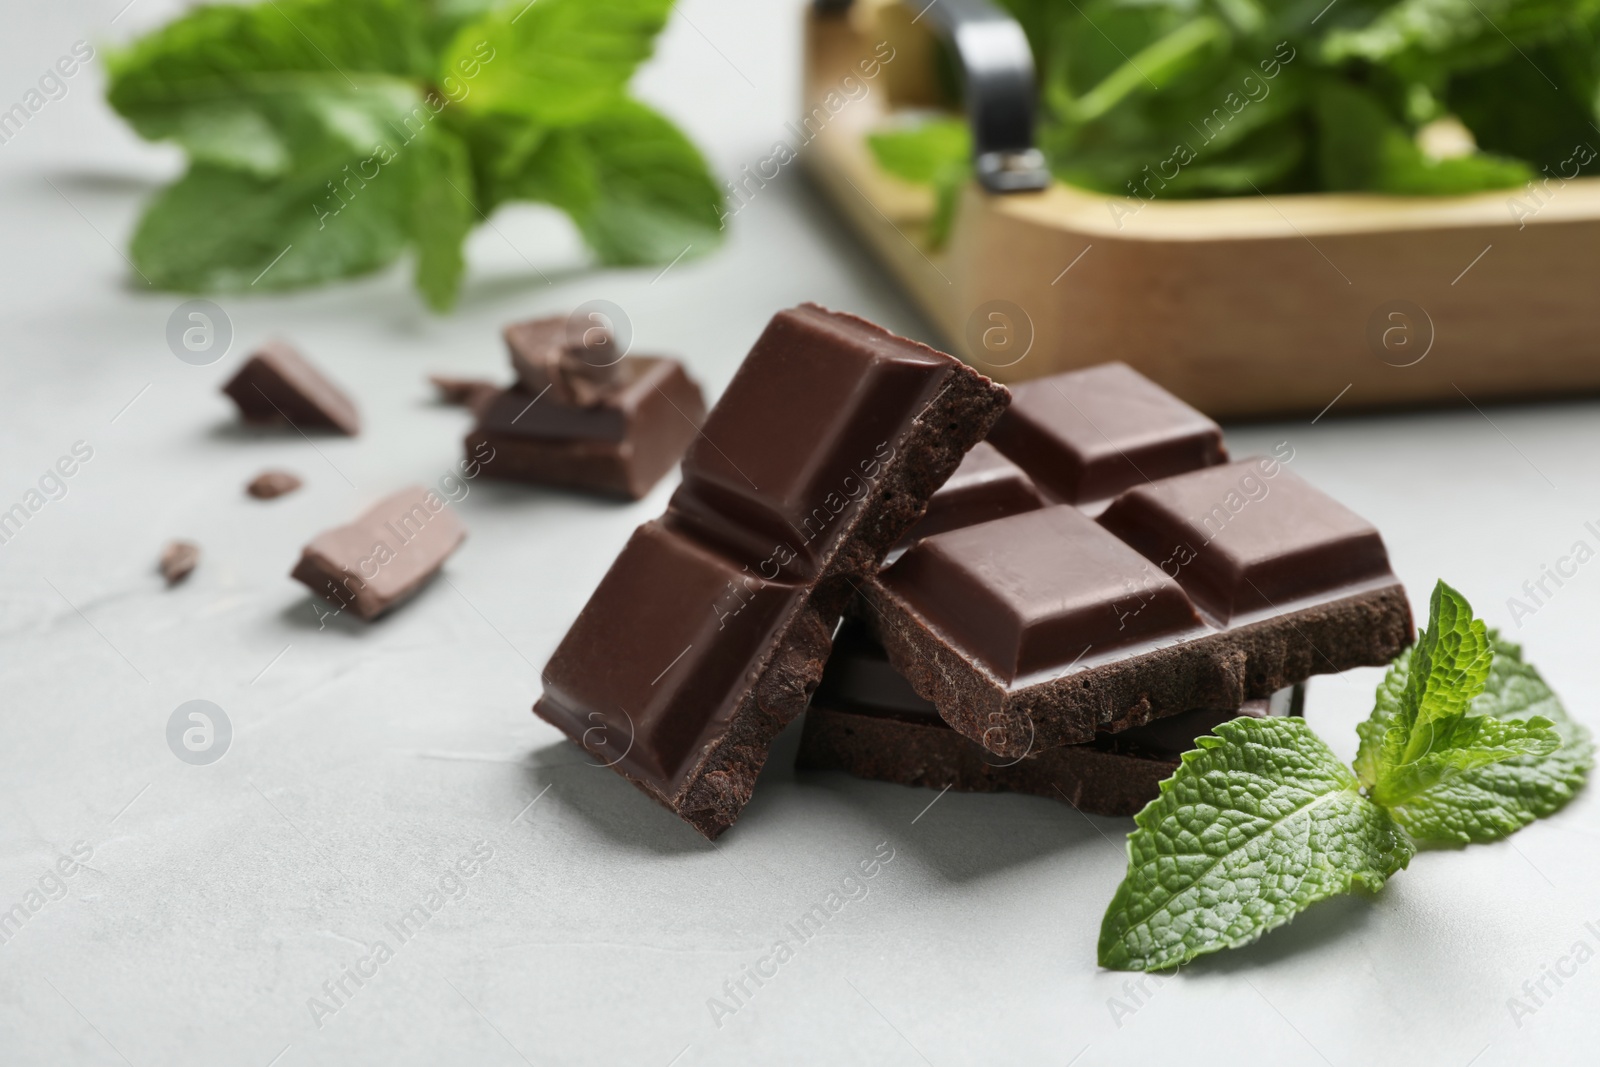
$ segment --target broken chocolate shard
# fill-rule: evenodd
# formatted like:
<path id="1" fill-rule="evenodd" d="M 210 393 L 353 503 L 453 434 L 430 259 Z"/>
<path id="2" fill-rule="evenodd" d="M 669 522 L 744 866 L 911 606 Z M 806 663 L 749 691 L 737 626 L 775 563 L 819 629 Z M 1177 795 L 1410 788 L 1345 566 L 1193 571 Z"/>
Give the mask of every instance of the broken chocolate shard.
<path id="1" fill-rule="evenodd" d="M 1182 753 L 1194 747 L 1196 738 L 1237 715 L 1298 714 L 1304 687 L 1280 690 L 1269 700 L 1250 701 L 1234 711 L 1193 710 L 1118 733 L 1024 757 L 1002 758 L 948 727 L 932 704 L 917 695 L 861 624 L 847 620 L 838 634 L 822 680 L 807 710 L 796 766 L 806 770 L 838 770 L 862 778 L 930 788 L 972 792 L 1019 792 L 1063 800 L 1089 815 L 1132 816 L 1159 793 L 1159 783 L 1175 771 Z"/>
<path id="2" fill-rule="evenodd" d="M 584 407 L 599 403 L 623 384 L 622 364 L 623 356 L 610 330 L 597 324 L 576 323 L 565 317 L 557 316 L 519 322 L 505 328 L 504 335 L 519 383 L 523 389 L 535 395 L 546 393 L 559 404 Z"/>
<path id="3" fill-rule="evenodd" d="M 1013 387 L 1014 402 L 989 437 L 990 443 L 1023 468 L 1055 501 L 1073 504 L 1094 515 L 1123 489 L 1228 460 L 1219 425 L 1125 364 L 1112 362 L 1029 381 Z"/>
<path id="4" fill-rule="evenodd" d="M 429 379 L 437 393 L 440 403 L 447 405 L 465 407 L 475 415 L 479 415 L 500 393 L 503 387 L 490 380 L 430 375 Z"/>
<path id="5" fill-rule="evenodd" d="M 305 548 L 291 576 L 340 610 L 347 609 L 369 621 L 396 607 L 420 590 L 437 572 L 465 538 L 467 529 L 438 493 L 416 485 L 388 495 L 352 522 L 320 533 Z"/>
<path id="6" fill-rule="evenodd" d="M 957 731 L 1005 756 L 1041 751 L 1194 709 L 1230 709 L 1316 674 L 1387 664 L 1412 638 L 1410 608 L 1375 529 L 1271 460 L 1253 460 L 1176 476 L 1128 490 L 1095 522 L 1066 504 L 927 537 L 865 586 L 861 615 L 887 649 L 891 662 Z M 1217 518 L 1208 503 L 1214 496 L 1222 510 Z"/>
<path id="7" fill-rule="evenodd" d="M 248 358 L 241 368 L 223 387 L 223 392 L 232 398 L 245 422 L 264 425 L 287 424 L 303 431 L 316 430 L 333 431 L 354 436 L 360 431 L 360 419 L 354 404 L 347 394 L 308 362 L 299 352 L 284 342 L 273 340 L 264 345 Z"/>
<path id="8" fill-rule="evenodd" d="M 633 499 L 642 497 L 678 464 L 705 420 L 705 404 L 700 390 L 678 361 L 660 357 L 628 356 L 621 362 L 619 384 L 596 404 L 586 407 L 564 404 L 519 385 L 501 392 L 482 410 L 477 425 L 465 442 L 468 457 L 481 460 L 487 476 L 550 486 L 581 489 Z"/>
<path id="9" fill-rule="evenodd" d="M 200 556 L 199 546 L 189 541 L 175 540 L 164 546 L 159 561 L 159 570 L 170 587 L 186 579 L 196 567 Z"/>
<path id="10" fill-rule="evenodd" d="M 261 473 L 246 486 L 247 493 L 254 498 L 264 500 L 273 499 L 297 490 L 303 484 L 301 479 L 293 473 L 279 470 L 270 470 Z"/>
<path id="11" fill-rule="evenodd" d="M 550 659 L 535 712 L 707 837 L 716 837 L 739 817 L 778 731 L 802 711 L 820 676 L 843 605 L 922 512 L 927 500 L 1004 409 L 1007 391 L 952 358 L 858 319 L 807 304 L 775 316 L 734 377 L 684 461 L 684 478 L 662 518 L 638 528 Z"/>

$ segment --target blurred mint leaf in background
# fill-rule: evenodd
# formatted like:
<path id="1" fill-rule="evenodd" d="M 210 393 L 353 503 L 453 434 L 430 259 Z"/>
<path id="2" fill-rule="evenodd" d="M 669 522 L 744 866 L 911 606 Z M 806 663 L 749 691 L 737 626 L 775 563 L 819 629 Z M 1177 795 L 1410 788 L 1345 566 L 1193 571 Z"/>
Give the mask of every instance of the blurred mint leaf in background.
<path id="1" fill-rule="evenodd" d="M 1148 200 L 1311 192 L 1366 192 L 1405 196 L 1456 195 L 1578 177 L 1600 157 L 1600 0 L 1279 0 L 999 0 L 1021 23 L 1034 55 L 1040 90 L 1038 143 L 1056 177 L 1070 185 L 1124 199 L 1119 218 Z M 898 129 L 868 138 L 877 160 L 890 173 L 936 189 L 941 211 L 957 199 L 950 187 L 971 181 L 970 159 L 959 181 L 945 168 L 916 178 L 900 167 L 903 142 L 917 132 Z M 1440 119 L 1458 121 L 1465 134 L 1458 149 L 1436 159 L 1423 129 Z"/>
<path id="2" fill-rule="evenodd" d="M 477 0 L 273 0 L 253 6 L 201 7 L 111 56 L 108 101 L 144 138 L 175 141 L 189 155 L 190 171 L 150 203 L 132 241 L 133 262 L 157 286 L 188 291 L 298 288 L 381 269 L 412 251 L 417 288 L 436 311 L 453 306 L 464 274 L 463 242 L 497 205 L 509 200 L 542 200 L 568 213 L 602 265 L 662 263 L 713 249 L 721 237 L 722 193 L 699 152 L 668 120 L 626 96 L 628 83 L 666 21 L 672 0 L 540 0 L 495 4 Z"/>

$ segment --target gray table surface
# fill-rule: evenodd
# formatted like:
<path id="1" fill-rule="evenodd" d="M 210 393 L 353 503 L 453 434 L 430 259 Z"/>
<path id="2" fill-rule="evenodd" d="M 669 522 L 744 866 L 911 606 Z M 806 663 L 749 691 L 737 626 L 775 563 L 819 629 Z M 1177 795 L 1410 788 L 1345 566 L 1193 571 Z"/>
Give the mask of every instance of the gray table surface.
<path id="1" fill-rule="evenodd" d="M 472 535 L 440 581 L 387 622 L 325 626 L 287 572 L 305 539 L 401 484 L 438 481 L 457 460 L 465 416 L 430 402 L 426 371 L 504 374 L 499 324 L 602 297 L 627 309 L 642 347 L 681 353 L 714 397 L 773 310 L 810 298 L 918 336 L 929 331 L 791 168 L 740 214 L 721 253 L 665 271 L 590 272 L 566 222 L 535 208 L 505 211 L 471 240 L 472 274 L 459 312 L 440 319 L 421 312 L 402 271 L 305 295 L 222 299 L 237 334 L 233 355 L 208 368 L 179 363 L 163 338 L 176 298 L 133 282 L 120 254 L 142 198 L 180 166 L 175 152 L 138 143 L 101 104 L 98 60 L 0 150 L 1 510 L 81 440 L 94 454 L 0 551 L 0 905 L 39 904 L 0 947 L 0 1064 L 629 1063 L 1270 1063 L 1277 1064 L 1593 1062 L 1600 986 L 1600 814 L 1592 791 L 1560 815 L 1495 846 L 1420 855 L 1379 897 L 1328 902 L 1256 945 L 1143 984 L 1094 966 L 1097 923 L 1123 871 L 1126 820 L 1091 819 L 1044 799 L 934 793 L 792 770 L 795 730 L 781 738 L 744 818 L 713 848 L 529 714 L 542 663 L 634 524 L 659 512 L 671 485 L 630 507 L 478 481 L 458 507 Z M 1600 520 L 1600 422 L 1590 402 L 1322 420 L 1233 428 L 1238 454 L 1291 442 L 1295 469 L 1378 523 L 1417 603 L 1439 575 L 1460 586 L 1493 624 L 1512 627 L 1507 602 Z M 766 157 L 796 107 L 798 1 L 685 0 L 637 88 L 687 125 L 724 175 Z M 242 434 L 217 388 L 247 345 L 274 333 L 294 338 L 358 396 L 368 427 L 353 441 Z M 176 4 L 112 1 L 19 6 L 8 12 L 0 100 L 8 104 L 77 39 L 108 42 L 169 17 Z M 1599 565 L 1583 568 L 1514 632 L 1581 718 L 1597 725 Z M 879 849 L 893 859 L 730 1015 L 708 1003 Z M 1380 674 L 1372 669 L 1314 682 L 1309 720 L 1346 757 Z M 175 707 L 197 697 L 222 706 L 235 731 L 224 759 L 200 768 L 176 760 L 165 737 Z M 177 535 L 205 547 L 194 578 L 170 592 L 152 569 L 160 545 Z M 242 483 L 269 465 L 302 473 L 305 489 L 271 504 L 245 498 Z M 454 895 L 402 943 L 390 927 L 442 883 Z M 359 964 L 370 976 L 334 1001 L 323 989 Z M 57 881 L 50 873 L 75 847 L 83 865 Z"/>

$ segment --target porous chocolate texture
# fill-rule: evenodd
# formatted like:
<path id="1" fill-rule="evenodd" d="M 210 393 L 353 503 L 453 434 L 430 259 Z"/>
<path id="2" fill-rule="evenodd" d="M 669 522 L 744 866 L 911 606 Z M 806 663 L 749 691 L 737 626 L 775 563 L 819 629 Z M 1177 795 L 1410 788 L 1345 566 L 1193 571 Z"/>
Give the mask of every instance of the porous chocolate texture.
<path id="1" fill-rule="evenodd" d="M 1195 738 L 1237 715 L 1300 714 L 1303 688 L 1280 690 L 1271 700 L 1249 701 L 1235 712 L 1191 711 L 1079 745 L 1064 746 L 1024 758 L 1002 758 L 952 730 L 889 664 L 887 657 L 859 623 L 847 620 L 839 633 L 821 683 L 807 711 L 796 766 L 803 770 L 839 770 L 857 777 L 914 786 L 972 792 L 1019 792 L 1063 800 L 1087 814 L 1131 816 L 1157 795 L 1159 783 L 1176 770 L 1182 753 L 1194 747 Z"/>
<path id="2" fill-rule="evenodd" d="M 1412 639 L 1411 611 L 1376 530 L 1272 459 L 1264 458 L 1197 470 L 1143 484 L 1121 494 L 1096 522 L 1074 506 L 1058 505 L 927 537 L 864 586 L 860 615 L 883 644 L 893 665 L 956 731 L 1005 757 L 1020 757 L 1195 709 L 1230 710 L 1315 674 L 1386 664 Z"/>
<path id="3" fill-rule="evenodd" d="M 360 420 L 356 407 L 348 395 L 288 344 L 275 340 L 267 343 L 250 356 L 235 375 L 221 389 L 232 399 L 246 422 L 263 425 L 286 423 L 300 430 L 331 431 L 353 436 L 359 433 Z"/>
<path id="4" fill-rule="evenodd" d="M 680 461 L 707 416 L 702 393 L 678 361 L 660 357 L 630 356 L 620 361 L 617 385 L 590 406 L 567 404 L 519 385 L 500 392 L 483 406 L 476 426 L 464 443 L 467 457 L 481 461 L 485 475 L 548 486 L 580 489 L 632 499 L 642 497 Z"/>
<path id="5" fill-rule="evenodd" d="M 732 825 L 747 802 L 775 735 L 801 712 L 820 678 L 843 606 L 923 511 L 929 497 L 990 428 L 1008 401 L 1008 392 L 951 357 L 850 316 L 807 305 L 777 314 L 731 381 L 684 461 L 683 480 L 662 517 L 637 529 L 549 661 L 535 712 L 709 838 Z"/>

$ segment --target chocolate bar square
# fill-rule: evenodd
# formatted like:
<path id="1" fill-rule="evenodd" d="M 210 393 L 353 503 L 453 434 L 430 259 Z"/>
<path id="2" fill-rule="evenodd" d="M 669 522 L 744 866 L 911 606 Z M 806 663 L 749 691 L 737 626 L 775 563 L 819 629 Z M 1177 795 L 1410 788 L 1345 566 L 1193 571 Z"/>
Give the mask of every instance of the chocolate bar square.
<path id="1" fill-rule="evenodd" d="M 1228 460 L 1221 430 L 1216 423 L 1126 365 L 1113 362 L 1013 385 L 1013 404 L 988 438 L 996 448 L 1023 467 L 1041 488 L 1059 502 L 1070 503 L 1097 514 L 1115 495 L 1132 486 Z"/>
<path id="2" fill-rule="evenodd" d="M 221 390 L 233 400 L 245 422 L 266 425 L 286 423 L 300 430 L 327 430 L 353 436 L 359 433 L 360 419 L 353 402 L 345 392 L 313 366 L 296 350 L 282 341 L 272 340 L 253 353 Z"/>
<path id="3" fill-rule="evenodd" d="M 706 414 L 701 392 L 677 361 L 659 357 L 629 356 L 620 363 L 618 386 L 590 407 L 563 404 L 517 386 L 503 391 L 485 408 L 464 446 L 469 457 L 484 458 L 483 467 L 488 476 L 545 485 L 588 489 L 636 500 L 644 495 L 675 466 L 697 434 Z"/>

